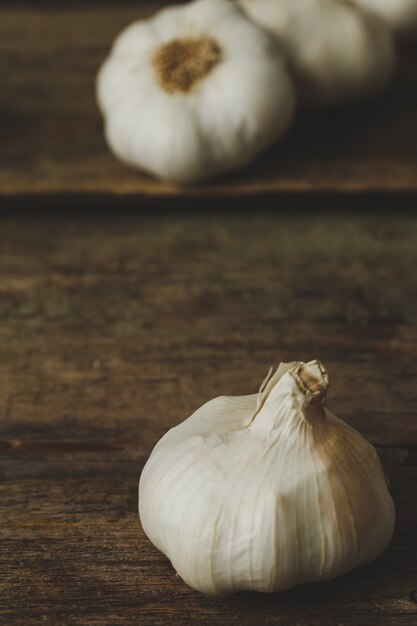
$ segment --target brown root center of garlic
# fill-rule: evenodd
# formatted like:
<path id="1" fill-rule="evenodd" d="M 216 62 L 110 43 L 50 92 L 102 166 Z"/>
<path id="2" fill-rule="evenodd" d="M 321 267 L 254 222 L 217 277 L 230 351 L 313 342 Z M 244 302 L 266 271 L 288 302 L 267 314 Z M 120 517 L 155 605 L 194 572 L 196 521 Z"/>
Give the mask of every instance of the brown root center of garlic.
<path id="1" fill-rule="evenodd" d="M 193 38 L 176 39 L 160 47 L 153 56 L 153 63 L 160 86 L 168 93 L 182 92 L 186 93 L 191 91 L 195 85 L 208 75 L 221 59 L 222 51 L 219 45 L 214 39 L 207 37 Z"/>

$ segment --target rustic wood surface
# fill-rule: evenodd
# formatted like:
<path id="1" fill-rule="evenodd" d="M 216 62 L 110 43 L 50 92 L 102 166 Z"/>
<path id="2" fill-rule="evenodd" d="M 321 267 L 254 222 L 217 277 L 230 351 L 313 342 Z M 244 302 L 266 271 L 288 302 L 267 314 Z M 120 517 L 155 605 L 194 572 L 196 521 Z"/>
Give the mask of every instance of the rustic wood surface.
<path id="1" fill-rule="evenodd" d="M 170 197 L 245 196 L 249 194 L 310 191 L 319 192 L 365 192 L 396 191 L 416 193 L 417 186 L 417 47 L 409 45 L 400 53 L 398 73 L 388 92 L 378 99 L 322 113 L 307 114 L 300 111 L 292 128 L 284 140 L 244 171 L 221 178 L 197 188 L 177 188 L 120 165 L 105 147 L 101 120 L 94 98 L 95 75 L 117 33 L 132 20 L 150 13 L 162 3 L 148 1 L 140 3 L 78 3 L 64 2 L 3 4 L 0 8 L 0 58 L 1 84 L 0 107 L 0 198 L 16 194 L 85 193 L 136 194 L 139 203 L 140 197 Z"/>
<path id="2" fill-rule="evenodd" d="M 207 624 L 306 626 L 414 626 L 417 621 L 417 535 L 416 530 L 417 434 L 416 411 L 417 348 L 417 218 L 403 213 L 390 217 L 353 214 L 320 215 L 260 211 L 222 215 L 215 212 L 146 213 L 76 219 L 70 214 L 32 218 L 18 215 L 0 218 L 0 468 L 1 550 L 0 623 L 9 626 L 40 624 L 154 625 Z M 242 593 L 225 599 L 208 598 L 184 586 L 167 560 L 145 538 L 137 516 L 137 485 L 140 471 L 157 439 L 205 401 L 219 394 L 241 394 L 256 391 L 269 366 L 283 360 L 321 358 L 331 374 L 330 408 L 376 444 L 389 478 L 399 520 L 391 545 L 376 562 L 329 583 L 305 585 L 281 594 Z"/>

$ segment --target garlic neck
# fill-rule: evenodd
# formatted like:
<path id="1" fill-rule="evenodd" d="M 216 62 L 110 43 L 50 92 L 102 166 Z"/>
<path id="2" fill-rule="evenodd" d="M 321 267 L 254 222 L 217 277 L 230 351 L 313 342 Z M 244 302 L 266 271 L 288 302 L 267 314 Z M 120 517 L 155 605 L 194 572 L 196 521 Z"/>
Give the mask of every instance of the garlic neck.
<path id="1" fill-rule="evenodd" d="M 307 363 L 298 362 L 270 389 L 259 410 L 254 416 L 250 426 L 252 430 L 270 436 L 274 433 L 278 435 L 282 433 L 287 433 L 308 427 L 313 428 L 323 423 L 326 419 L 324 407 L 326 395 L 329 383 L 327 372 L 318 360 Z"/>
<path id="2" fill-rule="evenodd" d="M 300 392 L 303 399 L 303 403 L 306 405 L 323 403 L 326 396 L 329 383 L 328 375 L 323 365 L 317 359 L 308 363 L 300 363 L 291 373 L 292 376 Z"/>
<path id="3" fill-rule="evenodd" d="M 217 41 L 209 37 L 202 37 L 198 38 L 192 38 L 176 39 L 160 47 L 153 56 L 153 66 L 159 83 L 163 90 L 169 93 L 181 92 L 186 93 L 190 92 L 196 84 L 206 77 L 221 60 L 222 51 Z"/>

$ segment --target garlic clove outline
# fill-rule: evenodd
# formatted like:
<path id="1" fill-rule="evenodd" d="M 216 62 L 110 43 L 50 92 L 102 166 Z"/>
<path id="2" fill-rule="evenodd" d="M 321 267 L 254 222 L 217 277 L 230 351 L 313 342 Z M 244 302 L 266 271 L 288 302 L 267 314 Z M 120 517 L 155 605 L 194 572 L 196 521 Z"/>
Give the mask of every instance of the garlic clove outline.
<path id="1" fill-rule="evenodd" d="M 105 120 L 105 134 L 108 145 L 119 160 L 131 166 L 142 169 L 162 179 L 180 184 L 194 183 L 219 173 L 243 167 L 284 133 L 292 117 L 295 101 L 294 88 L 286 67 L 286 62 L 273 38 L 251 22 L 237 5 L 227 0 L 195 0 L 189 4 L 165 8 L 149 19 L 135 22 L 126 28 L 117 38 L 110 54 L 97 75 L 97 100 Z"/>
<path id="2" fill-rule="evenodd" d="M 240 397 L 219 397 L 206 403 L 189 418 L 171 430 L 158 442 L 143 470 L 139 486 L 139 514 L 144 531 L 155 546 L 167 556 L 183 580 L 192 587 L 207 594 L 224 595 L 246 589 L 269 592 L 282 590 L 303 582 L 328 580 L 375 559 L 389 543 L 394 528 L 395 510 L 375 449 L 353 429 L 333 415 L 325 406 L 329 377 L 320 361 L 281 364 L 276 373 L 262 385 L 259 393 Z"/>
<path id="3" fill-rule="evenodd" d="M 288 57 L 291 69 L 294 73 L 302 100 L 307 106 L 324 107 L 340 102 L 353 100 L 380 92 L 386 87 L 395 66 L 395 48 L 390 30 L 379 17 L 362 10 L 356 4 L 342 0 L 238 0 L 241 6 L 254 21 L 277 37 Z"/>

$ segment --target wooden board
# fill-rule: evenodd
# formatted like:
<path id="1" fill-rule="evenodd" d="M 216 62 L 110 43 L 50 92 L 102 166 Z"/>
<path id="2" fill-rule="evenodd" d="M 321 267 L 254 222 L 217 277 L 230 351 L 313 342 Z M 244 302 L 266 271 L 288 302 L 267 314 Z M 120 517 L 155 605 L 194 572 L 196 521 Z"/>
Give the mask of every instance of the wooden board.
<path id="1" fill-rule="evenodd" d="M 417 375 L 417 217 L 398 208 L 414 207 L 417 188 L 417 47 L 404 47 L 395 83 L 383 99 L 319 114 L 301 114 L 285 139 L 245 171 L 193 188 L 176 188 L 120 166 L 104 145 L 101 121 L 94 100 L 94 76 L 116 33 L 131 20 L 154 11 L 158 2 L 40 2 L 4 2 L 0 9 L 0 113 L 0 418 L 0 623 L 9 625 L 154 625 L 413 626 L 417 621 L 417 537 L 415 532 L 417 463 L 416 381 Z M 242 394 L 256 391 L 271 363 L 319 357 L 327 366 L 331 380 L 329 406 L 377 446 L 397 505 L 397 527 L 390 547 L 376 562 L 329 583 L 303 586 L 278 595 L 240 594 L 224 599 L 208 598 L 186 587 L 141 531 L 137 513 L 137 483 L 140 472 L 156 440 L 205 401 L 219 394 Z M 371 196 L 373 209 L 387 208 L 392 217 L 366 212 Z M 161 211 L 161 199 L 167 200 L 168 212 Z"/>
<path id="2" fill-rule="evenodd" d="M 0 510 L 1 528 L 0 623 L 12 626 L 45 624 L 58 625 L 163 625 L 168 624 L 318 626 L 413 626 L 417 620 L 417 538 L 416 531 L 417 429 L 416 417 L 417 341 L 417 218 L 402 213 L 391 217 L 339 213 L 335 215 L 264 212 L 144 213 L 102 217 L 90 212 L 83 219 L 73 218 L 70 209 L 59 217 L 0 217 Z M 331 374 L 330 407 L 376 444 L 390 481 L 398 518 L 393 542 L 375 563 L 328 583 L 305 585 L 281 594 L 266 595 L 246 593 L 223 599 L 208 598 L 186 587 L 176 576 L 170 564 L 145 538 L 137 516 L 137 484 L 140 471 L 157 439 L 205 401 L 219 394 L 242 394 L 256 391 L 269 366 L 283 360 L 321 358 Z"/>
<path id="3" fill-rule="evenodd" d="M 31 196 L 71 193 L 133 195 L 138 199 L 142 197 L 246 197 L 250 194 L 296 194 L 301 192 L 340 193 L 399 191 L 416 194 L 417 183 L 417 48 L 410 45 L 401 51 L 397 75 L 389 91 L 379 99 L 316 114 L 298 113 L 295 123 L 284 140 L 245 170 L 194 188 L 180 188 L 164 183 L 122 166 L 112 157 L 104 143 L 101 119 L 95 103 L 94 90 L 95 75 L 117 33 L 131 21 L 154 11 L 158 3 L 77 4 L 52 2 L 38 8 L 31 3 L 3 5 L 0 9 L 0 67 L 2 78 L 0 105 L 0 199 L 16 195 Z"/>

